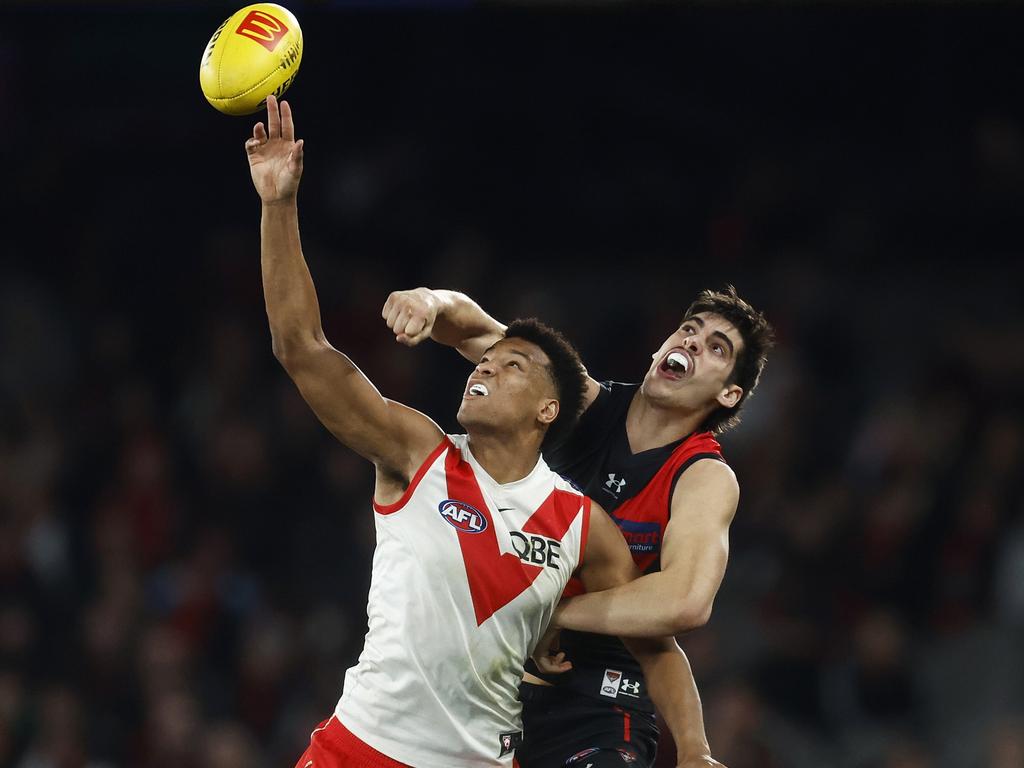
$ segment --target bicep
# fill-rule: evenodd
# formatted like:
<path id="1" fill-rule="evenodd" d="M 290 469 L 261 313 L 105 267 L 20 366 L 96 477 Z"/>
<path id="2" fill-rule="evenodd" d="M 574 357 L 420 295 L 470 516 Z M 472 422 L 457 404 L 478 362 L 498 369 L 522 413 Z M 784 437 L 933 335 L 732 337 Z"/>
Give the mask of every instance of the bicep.
<path id="1" fill-rule="evenodd" d="M 577 574 L 588 592 L 597 592 L 627 583 L 637 578 L 640 574 L 621 532 L 606 512 L 596 503 L 592 503 L 590 525 L 588 539 L 582 562 Z"/>
<path id="2" fill-rule="evenodd" d="M 327 429 L 339 440 L 370 461 L 400 474 L 407 474 L 441 439 L 443 432 L 433 421 L 418 411 L 383 397 L 377 389 L 350 359 L 324 341 L 308 350 L 297 360 L 290 361 L 286 367 L 304 399 Z"/>
<path id="3" fill-rule="evenodd" d="M 728 532 L 738 504 L 739 488 L 732 470 L 725 463 L 708 459 L 699 462 L 685 472 L 678 480 L 673 495 L 670 521 L 666 528 L 661 557 L 662 570 L 687 576 L 681 583 L 689 584 L 690 589 L 702 589 L 713 597 L 724 575 L 729 549 Z"/>

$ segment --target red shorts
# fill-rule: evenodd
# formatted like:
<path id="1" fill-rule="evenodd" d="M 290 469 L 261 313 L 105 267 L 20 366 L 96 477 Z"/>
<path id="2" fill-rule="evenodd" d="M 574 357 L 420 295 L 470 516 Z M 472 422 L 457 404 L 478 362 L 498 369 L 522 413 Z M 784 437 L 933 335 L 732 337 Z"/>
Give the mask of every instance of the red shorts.
<path id="1" fill-rule="evenodd" d="M 310 744 L 296 764 L 296 768 L 410 768 L 404 764 L 396 761 L 377 751 L 359 739 L 341 724 L 333 714 L 329 719 L 324 721 L 311 733 Z"/>
<path id="2" fill-rule="evenodd" d="M 340 723 L 336 716 L 332 715 L 329 719 L 324 721 L 311 733 L 310 745 L 297 762 L 295 768 L 412 768 L 407 765 L 394 760 L 379 752 L 359 739 Z M 513 759 L 513 768 L 518 768 L 519 764 Z"/>

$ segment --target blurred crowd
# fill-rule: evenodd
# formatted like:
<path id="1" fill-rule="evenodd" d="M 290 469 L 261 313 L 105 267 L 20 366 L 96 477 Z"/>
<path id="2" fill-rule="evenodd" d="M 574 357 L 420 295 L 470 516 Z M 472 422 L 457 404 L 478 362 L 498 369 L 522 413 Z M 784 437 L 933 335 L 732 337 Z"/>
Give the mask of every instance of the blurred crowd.
<path id="1" fill-rule="evenodd" d="M 806 63 L 784 52 L 756 72 L 723 57 L 719 71 L 680 83 L 671 72 L 673 34 L 690 23 L 691 60 L 710 60 L 714 33 L 729 29 L 751 55 L 776 49 L 753 28 L 712 14 L 643 20 L 630 65 L 586 59 L 616 37 L 619 20 L 547 18 L 528 62 L 516 58 L 521 42 L 496 43 L 461 17 L 318 17 L 306 40 L 340 38 L 338 78 L 316 75 L 314 52 L 293 92 L 300 135 L 307 135 L 307 175 L 300 195 L 305 249 L 320 290 L 326 332 L 387 395 L 425 410 L 450 431 L 468 364 L 447 348 L 396 346 L 378 315 L 389 291 L 421 284 L 465 290 L 501 319 L 535 314 L 568 332 L 596 378 L 635 381 L 696 291 L 732 282 L 775 323 L 781 340 L 741 425 L 721 438 L 742 489 L 725 580 L 709 624 L 681 638 L 701 688 L 712 751 L 731 768 L 1020 768 L 1024 763 L 1024 308 L 1016 275 L 1024 207 L 1024 114 L 1001 90 L 1010 80 L 1000 46 L 1014 27 L 999 16 L 972 34 L 961 18 L 905 20 L 850 72 L 839 32 L 873 27 L 869 12 L 797 20 L 793 40 L 825 23 L 815 59 L 845 96 L 800 80 Z M 36 120 L 0 128 L 15 147 L 33 131 L 47 147 L 13 159 L 4 207 L 11 214 L 0 281 L 0 768 L 260 768 L 294 764 L 315 724 L 330 714 L 361 645 L 373 539 L 371 466 L 334 441 L 318 424 L 272 357 L 258 281 L 258 215 L 240 147 L 248 126 L 213 115 L 192 84 L 177 95 L 171 66 L 125 76 L 164 84 L 180 120 L 166 141 L 167 112 L 74 96 L 75 127 L 43 117 L 46 96 L 33 86 L 82 53 L 70 23 L 47 31 L 65 44 L 35 70 L 30 22 L 0 31 L 0 96 Z M 114 39 L 131 24 L 158 31 L 166 18 L 116 18 L 96 34 Z M 194 12 L 187 20 L 198 60 L 208 19 Z M 406 57 L 388 57 L 377 48 L 399 28 Z M 469 30 L 473 69 L 451 52 Z M 351 102 L 315 98 L 316 86 L 344 89 Z M 509 38 L 536 22 L 500 19 Z M 126 39 L 117 56 L 142 56 L 143 43 Z M 888 75 L 907 44 L 916 63 Z M 569 46 L 565 29 L 583 23 L 588 33 Z M 113 51 L 89 64 L 109 75 Z M 352 73 L 362 55 L 374 82 Z M 937 42 L 958 31 L 954 54 Z M 941 85 L 912 74 L 938 71 Z M 534 105 L 511 115 L 507 103 Z"/>

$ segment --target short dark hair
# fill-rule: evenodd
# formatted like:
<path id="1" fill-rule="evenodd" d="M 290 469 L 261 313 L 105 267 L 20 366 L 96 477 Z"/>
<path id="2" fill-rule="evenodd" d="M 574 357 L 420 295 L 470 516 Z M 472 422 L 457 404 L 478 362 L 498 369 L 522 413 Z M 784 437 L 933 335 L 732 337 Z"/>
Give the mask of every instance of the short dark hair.
<path id="1" fill-rule="evenodd" d="M 546 367 L 556 390 L 559 407 L 558 417 L 549 425 L 542 447 L 550 446 L 563 438 L 574 426 L 583 409 L 587 383 L 587 374 L 577 351 L 563 334 L 535 318 L 515 319 L 505 330 L 505 338 L 520 338 L 536 345 L 546 354 L 551 364 Z"/>
<path id="2" fill-rule="evenodd" d="M 686 311 L 684 320 L 704 311 L 722 317 L 735 327 L 743 340 L 743 346 L 735 361 L 732 372 L 727 383 L 738 385 L 744 392 L 733 408 L 719 406 L 705 420 L 703 427 L 717 435 L 739 423 L 741 408 L 757 386 L 766 363 L 767 353 L 774 345 L 774 330 L 764 315 L 739 296 L 734 286 L 728 284 L 724 291 L 703 290 Z"/>

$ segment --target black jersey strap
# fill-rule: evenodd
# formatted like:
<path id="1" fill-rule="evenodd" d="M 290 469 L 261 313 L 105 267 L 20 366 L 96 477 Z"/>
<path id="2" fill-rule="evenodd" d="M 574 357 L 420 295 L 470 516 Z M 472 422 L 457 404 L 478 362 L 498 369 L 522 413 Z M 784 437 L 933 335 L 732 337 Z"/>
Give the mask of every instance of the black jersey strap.
<path id="1" fill-rule="evenodd" d="M 696 454 L 687 459 L 677 470 L 673 477 L 671 490 L 669 494 L 668 505 L 668 519 L 671 519 L 672 502 L 678 481 L 684 472 L 694 464 L 699 461 L 705 459 L 713 459 L 725 463 L 724 459 L 720 454 L 707 452 Z"/>

